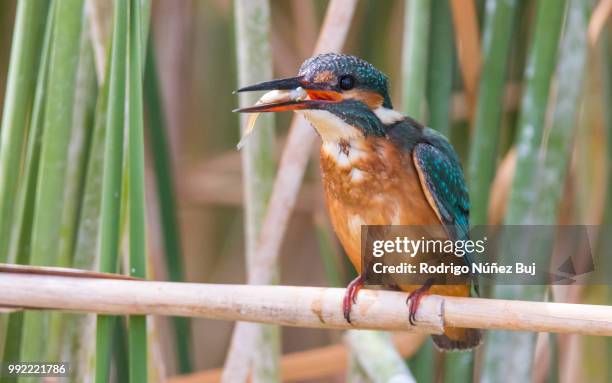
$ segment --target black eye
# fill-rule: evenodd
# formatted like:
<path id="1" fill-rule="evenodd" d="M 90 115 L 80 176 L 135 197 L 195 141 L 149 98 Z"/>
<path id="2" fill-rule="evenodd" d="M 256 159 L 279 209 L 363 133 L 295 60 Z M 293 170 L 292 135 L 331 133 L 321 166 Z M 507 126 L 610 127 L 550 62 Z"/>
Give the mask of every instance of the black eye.
<path id="1" fill-rule="evenodd" d="M 344 90 L 349 90 L 353 88 L 355 84 L 355 79 L 353 76 L 349 75 L 344 75 L 339 78 L 338 83 L 339 87 Z"/>

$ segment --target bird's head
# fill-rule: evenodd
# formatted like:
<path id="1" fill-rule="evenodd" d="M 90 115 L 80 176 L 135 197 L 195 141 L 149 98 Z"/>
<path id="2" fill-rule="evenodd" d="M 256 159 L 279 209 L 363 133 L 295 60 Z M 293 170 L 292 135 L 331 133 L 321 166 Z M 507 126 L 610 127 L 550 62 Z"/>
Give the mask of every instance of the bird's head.
<path id="1" fill-rule="evenodd" d="M 404 118 L 402 114 L 393 110 L 388 91 L 388 81 L 386 76 L 369 63 L 357 57 L 339 54 L 327 53 L 307 59 L 300 68 L 298 76 L 294 77 L 264 82 L 239 89 L 237 92 L 269 90 L 256 105 L 235 110 L 239 112 L 254 113 L 263 112 L 294 111 L 302 112 L 308 118 L 324 141 L 334 141 L 372 135 L 381 136 L 385 135 L 385 126 L 396 122 Z"/>

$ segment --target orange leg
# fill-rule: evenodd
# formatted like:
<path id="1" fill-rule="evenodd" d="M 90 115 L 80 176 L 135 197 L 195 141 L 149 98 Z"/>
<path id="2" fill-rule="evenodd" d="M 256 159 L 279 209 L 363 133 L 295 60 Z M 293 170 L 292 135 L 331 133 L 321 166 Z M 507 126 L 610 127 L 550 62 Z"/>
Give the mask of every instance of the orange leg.
<path id="1" fill-rule="evenodd" d="M 429 278 L 424 285 L 409 294 L 406 300 L 406 304 L 409 305 L 409 321 L 411 325 L 415 325 L 416 315 L 417 310 L 421 300 L 424 295 L 427 294 L 433 283 L 433 279 Z"/>
<path id="2" fill-rule="evenodd" d="M 348 323 L 351 323 L 350 315 L 352 304 L 356 304 L 356 298 L 359 291 L 364 285 L 365 279 L 362 275 L 360 275 L 351 281 L 347 287 L 344 297 L 343 302 L 343 310 L 344 316 Z"/>

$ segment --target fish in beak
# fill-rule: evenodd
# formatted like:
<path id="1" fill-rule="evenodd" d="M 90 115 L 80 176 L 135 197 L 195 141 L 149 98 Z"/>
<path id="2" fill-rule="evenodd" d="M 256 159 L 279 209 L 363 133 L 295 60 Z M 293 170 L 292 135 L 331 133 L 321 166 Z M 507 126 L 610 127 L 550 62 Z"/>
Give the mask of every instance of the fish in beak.
<path id="1" fill-rule="evenodd" d="M 303 80 L 303 76 L 268 81 L 245 87 L 239 89 L 235 92 L 260 91 L 269 90 L 252 106 L 235 109 L 234 112 L 245 113 L 253 113 L 249 118 L 247 122 L 247 126 L 240 141 L 237 146 L 238 150 L 242 148 L 248 135 L 253 131 L 254 125 L 259 113 L 266 112 L 270 112 L 293 111 L 311 109 L 324 109 L 325 105 L 331 102 L 340 102 L 342 99 L 342 94 L 325 83 L 309 83 Z"/>

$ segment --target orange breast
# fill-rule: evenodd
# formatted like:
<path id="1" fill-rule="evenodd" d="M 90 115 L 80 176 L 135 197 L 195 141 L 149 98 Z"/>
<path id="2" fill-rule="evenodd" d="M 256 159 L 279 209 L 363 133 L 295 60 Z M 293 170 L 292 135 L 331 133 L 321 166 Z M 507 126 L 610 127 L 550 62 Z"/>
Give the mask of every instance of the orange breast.
<path id="1" fill-rule="evenodd" d="M 410 155 L 399 150 L 387 140 L 375 137 L 370 137 L 356 142 L 352 142 L 347 157 L 356 157 L 349 163 L 341 158 L 343 153 L 330 152 L 329 148 L 321 147 L 321 170 L 327 203 L 333 226 L 346 252 L 356 269 L 360 270 L 361 256 L 360 252 L 361 236 L 361 225 L 440 225 L 440 221 L 428 203 L 421 187 L 417 173 Z M 360 155 L 352 155 L 351 150 L 357 150 Z"/>
<path id="2" fill-rule="evenodd" d="M 351 262 L 357 270 L 361 270 L 361 225 L 407 225 L 434 226 L 438 225 L 442 228 L 440 220 L 429 203 L 423 190 L 411 154 L 398 150 L 390 141 L 380 138 L 371 137 L 351 143 L 349 147 L 321 146 L 321 171 L 326 199 L 333 227 Z M 469 285 L 433 285 L 430 292 L 436 294 L 458 296 L 469 296 Z M 420 286 L 413 285 L 399 285 L 400 290 L 411 291 Z"/>

